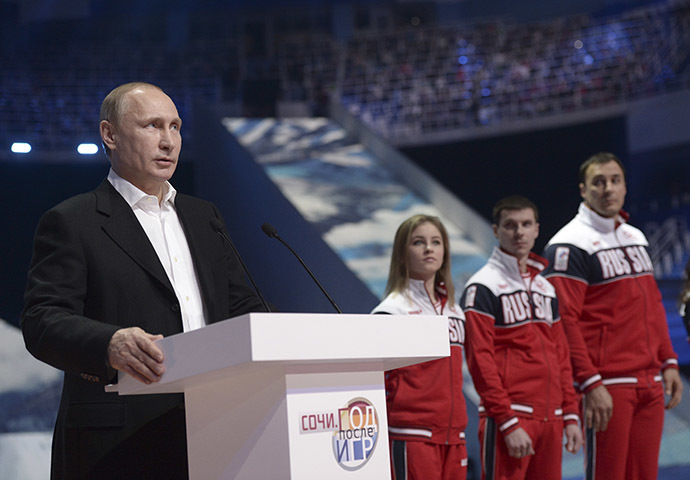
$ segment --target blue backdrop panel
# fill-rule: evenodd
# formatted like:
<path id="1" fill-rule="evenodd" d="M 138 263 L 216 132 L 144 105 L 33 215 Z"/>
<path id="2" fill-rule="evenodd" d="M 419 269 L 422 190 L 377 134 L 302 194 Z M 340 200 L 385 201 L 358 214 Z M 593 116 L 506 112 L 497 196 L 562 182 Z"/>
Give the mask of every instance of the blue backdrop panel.
<path id="1" fill-rule="evenodd" d="M 196 193 L 201 197 L 213 201 L 224 215 L 231 236 L 266 299 L 284 312 L 334 312 L 333 308 L 289 251 L 275 239 L 268 238 L 261 230 L 261 225 L 266 222 L 271 223 L 282 237 L 298 252 L 342 310 L 347 313 L 368 313 L 377 303 L 377 299 L 368 289 L 346 266 L 323 240 L 320 235 L 287 200 L 251 156 L 223 126 L 218 117 L 202 104 L 194 107 L 196 152 L 195 171 Z"/>

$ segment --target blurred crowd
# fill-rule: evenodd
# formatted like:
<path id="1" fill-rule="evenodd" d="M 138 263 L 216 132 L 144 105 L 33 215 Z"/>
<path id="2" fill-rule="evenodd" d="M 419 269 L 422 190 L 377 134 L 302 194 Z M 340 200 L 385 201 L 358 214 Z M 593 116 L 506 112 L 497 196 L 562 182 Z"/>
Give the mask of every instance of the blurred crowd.
<path id="1" fill-rule="evenodd" d="M 533 23 L 520 23 L 507 20 L 480 21 L 464 24 L 389 28 L 382 32 L 355 32 L 348 41 L 340 41 L 324 30 L 271 34 L 269 45 L 251 45 L 259 36 L 231 28 L 219 28 L 223 19 L 202 20 L 187 37 L 171 44 L 170 37 L 147 34 L 145 27 L 128 25 L 129 31 L 120 33 L 117 21 L 108 26 L 96 25 L 77 35 L 47 36 L 19 49 L 4 49 L 0 56 L 0 143 L 29 140 L 45 149 L 71 148 L 75 139 L 98 139 L 94 119 L 100 100 L 114 85 L 135 79 L 159 84 L 173 95 L 185 119 L 195 98 L 216 104 L 225 102 L 250 103 L 262 95 L 280 102 L 300 102 L 314 115 L 326 115 L 331 96 L 336 95 L 350 111 L 390 140 L 416 135 L 501 124 L 619 104 L 635 99 L 690 85 L 690 3 L 683 1 L 642 7 L 609 17 L 576 16 Z M 253 84 L 260 90 L 250 95 Z"/>
<path id="2" fill-rule="evenodd" d="M 581 16 L 557 19 L 539 23 L 517 24 L 500 21 L 394 32 L 388 35 L 356 39 L 348 47 L 341 95 L 350 110 L 388 138 L 496 124 L 607 106 L 688 85 L 688 47 L 690 43 L 690 9 L 685 5 L 645 7 L 612 17 L 596 18 Z"/>

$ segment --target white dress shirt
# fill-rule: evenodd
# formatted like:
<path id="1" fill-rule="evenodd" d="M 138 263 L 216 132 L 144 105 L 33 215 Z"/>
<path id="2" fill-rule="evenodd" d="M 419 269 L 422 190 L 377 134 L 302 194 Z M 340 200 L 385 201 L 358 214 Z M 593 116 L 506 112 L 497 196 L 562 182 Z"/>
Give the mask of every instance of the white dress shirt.
<path id="1" fill-rule="evenodd" d="M 206 323 L 203 302 L 188 243 L 176 211 L 174 202 L 177 191 L 166 181 L 167 191 L 159 205 L 157 197 L 145 193 L 110 169 L 108 180 L 130 206 L 150 241 L 173 287 L 181 308 L 183 328 L 185 332 L 203 327 Z"/>

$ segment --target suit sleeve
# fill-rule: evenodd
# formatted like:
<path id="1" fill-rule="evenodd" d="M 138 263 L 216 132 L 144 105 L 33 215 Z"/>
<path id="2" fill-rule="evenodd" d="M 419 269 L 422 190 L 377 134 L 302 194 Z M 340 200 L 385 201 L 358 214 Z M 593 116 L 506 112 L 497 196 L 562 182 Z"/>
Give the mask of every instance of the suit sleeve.
<path id="1" fill-rule="evenodd" d="M 560 315 L 570 351 L 572 369 L 574 378 L 582 392 L 586 393 L 602 384 L 602 377 L 592 362 L 579 324 L 579 319 L 583 310 L 588 283 L 588 277 L 586 260 L 584 252 L 577 248 L 570 245 L 560 244 L 548 245 L 544 256 L 549 261 L 549 265 L 543 274 L 555 288 L 559 303 Z"/>
<path id="2" fill-rule="evenodd" d="M 197 198 L 178 194 L 176 201 L 177 212 L 186 235 L 194 263 L 206 309 L 207 322 L 212 323 L 252 312 L 264 312 L 266 309 L 254 289 L 249 286 L 244 271 L 236 254 L 228 243 L 210 223 L 215 220 L 219 220 L 230 238 L 234 235 L 232 229 L 227 227 L 220 213 L 214 204 Z M 271 311 L 278 311 L 274 307 Z"/>
<path id="3" fill-rule="evenodd" d="M 241 315 L 252 312 L 265 312 L 266 309 L 255 291 L 250 287 L 245 279 L 245 273 L 237 257 L 229 245 L 224 244 L 226 257 L 229 267 L 229 283 L 228 287 L 229 297 L 229 310 L 228 315 L 233 316 Z M 213 210 L 216 217 L 225 225 L 225 223 L 220 213 L 214 205 Z M 272 304 L 270 307 L 272 311 L 278 311 Z"/>
<path id="4" fill-rule="evenodd" d="M 118 327 L 95 321 L 84 316 L 84 302 L 87 286 L 87 275 L 86 262 L 75 224 L 78 220 L 72 219 L 56 210 L 51 210 L 44 215 L 38 225 L 25 295 L 25 305 L 21 320 L 22 331 L 27 349 L 37 358 L 61 370 L 97 377 L 102 381 L 108 381 L 115 372 L 106 365 L 108 343 Z"/>
<path id="5" fill-rule="evenodd" d="M 477 284 L 471 284 L 465 290 L 460 302 L 464 310 L 466 321 L 466 337 L 465 348 L 468 368 L 487 415 L 493 418 L 496 422 L 500 431 L 504 434 L 510 433 L 520 426 L 518 417 L 512 409 L 508 393 L 504 386 L 496 365 L 494 342 L 494 334 L 495 314 L 497 306 L 497 299 L 485 286 Z"/>

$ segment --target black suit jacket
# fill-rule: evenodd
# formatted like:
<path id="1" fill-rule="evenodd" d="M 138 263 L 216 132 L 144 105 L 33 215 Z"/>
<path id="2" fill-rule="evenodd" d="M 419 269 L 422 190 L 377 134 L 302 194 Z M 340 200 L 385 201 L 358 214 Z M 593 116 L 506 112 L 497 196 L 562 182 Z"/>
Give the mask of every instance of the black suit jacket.
<path id="1" fill-rule="evenodd" d="M 171 335 L 182 331 L 180 308 L 172 286 L 151 244 L 130 207 L 108 181 L 104 180 L 95 191 L 68 199 L 47 212 L 40 221 L 36 234 L 22 318 L 22 328 L 27 348 L 35 357 L 65 372 L 63 391 L 54 434 L 52 468 L 53 478 L 92 478 L 91 468 L 103 462 L 116 449 L 124 459 L 131 454 L 133 463 L 142 455 L 158 453 L 155 446 L 161 443 L 161 433 L 145 426 L 184 405 L 182 395 L 121 396 L 104 392 L 104 386 L 116 379 L 115 372 L 106 364 L 107 346 L 115 331 L 124 327 L 138 326 L 153 334 Z M 247 284 L 235 258 L 209 223 L 212 218 L 222 219 L 214 204 L 178 193 L 175 205 L 190 248 L 209 322 L 214 322 L 253 311 L 264 311 L 261 302 Z M 128 465 L 122 464 L 118 476 L 127 479 Z M 137 450 L 151 446 L 151 452 L 128 451 L 129 442 Z M 173 455 L 187 455 L 185 450 Z"/>

